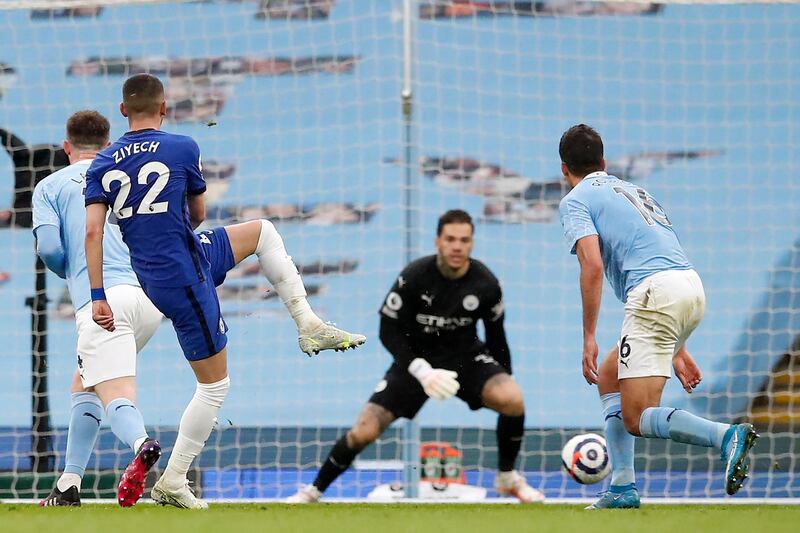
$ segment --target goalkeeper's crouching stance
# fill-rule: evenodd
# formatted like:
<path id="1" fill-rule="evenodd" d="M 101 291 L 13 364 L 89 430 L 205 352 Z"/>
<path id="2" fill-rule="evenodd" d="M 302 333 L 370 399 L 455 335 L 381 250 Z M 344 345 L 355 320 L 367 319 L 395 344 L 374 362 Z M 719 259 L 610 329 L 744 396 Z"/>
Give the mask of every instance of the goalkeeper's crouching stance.
<path id="1" fill-rule="evenodd" d="M 500 284 L 484 263 L 470 258 L 473 242 L 473 223 L 468 213 L 452 209 L 439 218 L 436 242 L 437 254 L 419 259 L 406 266 L 388 294 L 381 309 L 380 339 L 395 360 L 361 412 L 354 426 L 337 441 L 312 484 L 302 488 L 286 501 L 293 503 L 310 503 L 318 501 L 331 483 L 349 467 L 357 455 L 384 432 L 395 419 L 402 417 L 413 419 L 429 397 L 441 401 L 457 396 L 475 410 L 486 407 L 499 413 L 497 428 L 498 454 L 498 473 L 495 484 L 497 493 L 514 496 L 526 503 L 543 501 L 545 495 L 530 486 L 514 467 L 523 440 L 525 411 L 522 392 L 511 376 L 510 354 L 503 326 L 504 310 Z M 486 335 L 485 343 L 477 337 L 476 322 L 482 319 Z"/>

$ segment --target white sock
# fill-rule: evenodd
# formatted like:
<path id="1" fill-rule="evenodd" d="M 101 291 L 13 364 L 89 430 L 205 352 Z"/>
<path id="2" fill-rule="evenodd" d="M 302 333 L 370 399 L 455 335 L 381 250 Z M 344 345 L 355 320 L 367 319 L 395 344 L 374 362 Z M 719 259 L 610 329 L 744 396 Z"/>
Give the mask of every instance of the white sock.
<path id="1" fill-rule="evenodd" d="M 298 331 L 304 332 L 313 330 L 323 322 L 314 312 L 308 303 L 306 291 L 296 266 L 287 252 L 282 239 L 272 223 L 266 220 L 262 220 L 262 226 L 256 252 L 262 272 L 272 285 L 297 325 Z"/>
<path id="2" fill-rule="evenodd" d="M 189 468 L 196 456 L 200 453 L 214 426 L 217 414 L 225 398 L 230 386 L 230 378 L 226 377 L 218 382 L 209 384 L 197 383 L 195 394 L 185 410 L 181 419 L 177 439 L 166 468 L 163 475 L 164 483 L 169 489 L 178 489 L 184 485 Z"/>
<path id="3" fill-rule="evenodd" d="M 138 439 L 137 439 L 134 444 L 134 453 L 138 453 L 138 451 L 143 443 L 147 440 L 147 437 L 142 437 Z"/>
<path id="4" fill-rule="evenodd" d="M 78 474 L 72 473 L 62 473 L 60 477 L 57 482 L 57 487 L 59 491 L 63 492 L 69 489 L 70 487 L 75 486 L 80 490 L 81 483 L 82 479 Z"/>

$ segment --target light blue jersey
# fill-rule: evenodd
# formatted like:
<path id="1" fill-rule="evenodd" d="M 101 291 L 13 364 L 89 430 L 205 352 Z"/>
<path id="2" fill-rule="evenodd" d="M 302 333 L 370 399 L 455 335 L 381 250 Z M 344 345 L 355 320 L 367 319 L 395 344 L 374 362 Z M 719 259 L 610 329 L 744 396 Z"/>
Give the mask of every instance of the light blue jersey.
<path id="1" fill-rule="evenodd" d="M 90 287 L 86 263 L 85 250 L 86 213 L 84 201 L 85 176 L 92 160 L 84 160 L 71 165 L 54 173 L 43 180 L 35 187 L 32 203 L 33 211 L 33 228 L 34 234 L 40 226 L 51 225 L 59 229 L 66 257 L 66 277 L 73 306 L 77 310 L 90 301 Z M 125 284 L 139 286 L 139 282 L 131 267 L 129 251 L 123 241 L 118 226 L 106 222 L 105 231 L 103 260 L 104 288 Z"/>
<path id="2" fill-rule="evenodd" d="M 692 268 L 665 212 L 655 199 L 642 188 L 602 172 L 595 172 L 587 176 L 561 200 L 559 208 L 562 225 L 572 254 L 576 254 L 576 244 L 579 239 L 592 235 L 598 235 L 607 279 L 622 302 L 626 302 L 628 292 L 650 275 L 667 270 L 684 270 Z"/>

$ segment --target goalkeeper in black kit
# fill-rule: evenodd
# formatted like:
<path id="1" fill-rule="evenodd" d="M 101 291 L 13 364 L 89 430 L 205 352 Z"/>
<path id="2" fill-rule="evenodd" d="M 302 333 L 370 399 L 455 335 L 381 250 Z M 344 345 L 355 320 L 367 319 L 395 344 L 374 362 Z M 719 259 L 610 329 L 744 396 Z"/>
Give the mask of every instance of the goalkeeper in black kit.
<path id="1" fill-rule="evenodd" d="M 331 483 L 348 468 L 359 453 L 382 434 L 395 419 L 402 417 L 413 419 L 429 397 L 441 401 L 457 396 L 473 410 L 484 407 L 497 411 L 498 473 L 494 481 L 498 494 L 511 495 L 526 503 L 543 501 L 544 495 L 529 485 L 523 476 L 514 469 L 524 433 L 524 400 L 520 388 L 511 376 L 511 359 L 503 324 L 504 310 L 501 289 L 497 279 L 483 263 L 469 257 L 473 246 L 474 225 L 469 214 L 461 210 L 451 210 L 442 215 L 438 221 L 436 244 L 437 254 L 421 258 L 408 264 L 398 277 L 381 307 L 380 340 L 395 359 L 360 414 L 354 426 L 337 441 L 312 484 L 304 487 L 288 499 L 288 503 L 312 503 L 318 501 Z M 485 343 L 478 338 L 476 326 L 478 320 L 483 321 L 486 337 Z"/>

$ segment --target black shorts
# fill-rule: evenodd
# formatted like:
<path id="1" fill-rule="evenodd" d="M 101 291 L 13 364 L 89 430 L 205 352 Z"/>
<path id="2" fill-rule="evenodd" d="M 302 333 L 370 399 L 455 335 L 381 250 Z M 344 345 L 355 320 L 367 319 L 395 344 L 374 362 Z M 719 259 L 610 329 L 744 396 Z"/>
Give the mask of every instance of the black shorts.
<path id="1" fill-rule="evenodd" d="M 402 417 L 410 419 L 414 418 L 428 398 L 421 385 L 407 370 L 393 363 L 377 386 L 369 401 L 383 407 L 392 413 L 398 418 Z M 492 376 L 508 372 L 489 355 L 480 354 L 468 359 L 463 359 L 454 364 L 442 365 L 434 368 L 444 368 L 458 372 L 457 380 L 461 384 L 456 396 L 463 400 L 473 411 L 483 407 L 482 391 L 485 384 Z"/>

